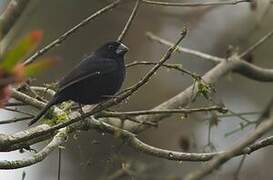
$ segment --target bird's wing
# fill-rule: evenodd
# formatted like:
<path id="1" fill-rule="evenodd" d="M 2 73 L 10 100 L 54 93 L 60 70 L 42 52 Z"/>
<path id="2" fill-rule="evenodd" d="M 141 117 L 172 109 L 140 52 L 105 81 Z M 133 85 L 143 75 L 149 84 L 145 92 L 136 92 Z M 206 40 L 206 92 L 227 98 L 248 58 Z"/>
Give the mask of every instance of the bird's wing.
<path id="1" fill-rule="evenodd" d="M 85 79 L 93 76 L 95 78 L 99 78 L 101 75 L 109 73 L 113 71 L 117 68 L 117 63 L 111 59 L 104 58 L 100 58 L 91 56 L 82 61 L 66 76 L 59 82 L 59 86 L 58 90 L 59 92 L 66 88 L 79 82 Z"/>

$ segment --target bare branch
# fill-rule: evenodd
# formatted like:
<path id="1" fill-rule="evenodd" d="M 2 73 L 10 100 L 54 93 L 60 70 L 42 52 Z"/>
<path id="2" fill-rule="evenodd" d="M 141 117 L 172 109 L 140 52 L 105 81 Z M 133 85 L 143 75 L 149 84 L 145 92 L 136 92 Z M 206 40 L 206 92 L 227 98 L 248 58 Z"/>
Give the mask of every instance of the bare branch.
<path id="1" fill-rule="evenodd" d="M 177 49 L 180 53 L 181 52 L 192 55 L 211 61 L 215 63 L 218 63 L 225 60 L 225 58 L 221 58 L 204 53 L 195 50 L 184 48 L 180 46 L 178 46 Z M 173 43 L 169 41 L 163 39 L 157 36 L 150 32 L 146 33 L 146 36 L 152 40 L 168 46 L 170 47 L 173 46 Z"/>
<path id="2" fill-rule="evenodd" d="M 34 115 L 28 112 L 23 111 L 17 108 L 4 107 L 3 109 L 7 111 L 15 112 L 20 114 L 29 115 L 27 116 L 32 116 Z"/>
<path id="3" fill-rule="evenodd" d="M 119 134 L 119 137 L 127 141 L 130 146 L 141 152 L 157 157 L 171 160 L 180 161 L 205 161 L 209 160 L 215 156 L 226 152 L 204 153 L 189 153 L 166 150 L 159 148 L 154 147 L 146 144 L 137 138 L 135 134 L 131 133 L 130 132 L 116 127 L 103 122 L 103 121 L 92 118 L 90 119 L 85 119 L 84 123 L 72 125 L 69 129 L 69 131 L 66 130 L 66 132 L 70 133 L 76 130 L 86 130 L 93 129 L 100 130 L 112 134 Z M 16 145 L 16 143 L 22 143 L 26 136 L 30 136 L 30 133 L 35 134 L 34 132 L 39 131 L 44 131 L 50 127 L 44 125 L 40 126 L 34 128 L 24 135 L 22 132 L 17 134 L 11 135 L 4 138 L 3 135 L 0 139 L 3 141 L 0 141 L 0 147 L 11 145 L 11 144 Z M 273 135 L 263 139 L 243 149 L 233 156 L 233 157 L 244 154 L 249 154 L 257 150 L 273 144 Z M 26 147 L 21 144 L 17 144 L 17 148 Z M 31 142 L 34 144 L 36 142 L 29 141 L 29 146 Z"/>
<path id="4" fill-rule="evenodd" d="M 234 174 L 234 180 L 239 180 L 239 176 L 245 161 L 246 157 L 246 155 L 243 155 L 240 161 L 239 165 Z"/>
<path id="5" fill-rule="evenodd" d="M 43 141 L 52 137 L 55 133 L 51 133 L 45 134 L 41 133 L 43 132 L 51 128 L 50 127 L 49 125 L 42 124 L 44 125 L 42 125 L 15 133 L 11 135 L 1 134 L 0 135 L 0 152 L 7 152 L 20 149 L 36 143 L 39 142 Z M 35 136 L 36 133 L 40 133 L 42 135 L 38 136 Z"/>
<path id="6" fill-rule="evenodd" d="M 201 76 L 188 70 L 184 68 L 183 68 L 182 64 L 173 64 L 165 63 L 161 66 L 164 67 L 165 67 L 169 69 L 173 69 L 181 72 L 191 76 L 193 79 L 197 79 Z M 126 68 L 128 68 L 139 65 L 156 65 L 157 63 L 157 62 L 141 61 L 135 61 L 126 65 Z"/>
<path id="7" fill-rule="evenodd" d="M 29 0 L 11 0 L 10 2 L 3 13 L 1 14 L 0 19 L 0 39 L 1 39 L 8 33 L 15 23 L 17 21 L 24 10 L 29 2 Z"/>
<path id="8" fill-rule="evenodd" d="M 17 100 L 21 101 L 25 103 L 33 106 L 39 109 L 41 109 L 46 105 L 45 103 L 31 97 L 23 93 L 16 90 L 17 89 L 12 89 L 12 97 L 16 99 Z"/>
<path id="9" fill-rule="evenodd" d="M 10 103 L 6 104 L 6 107 L 10 107 L 19 106 L 27 106 L 28 104 L 21 102 L 8 102 Z"/>
<path id="10" fill-rule="evenodd" d="M 263 68 L 257 66 L 244 61 L 240 61 L 240 63 L 234 70 L 234 72 L 236 72 L 250 79 L 263 82 L 272 82 L 273 80 L 273 69 L 269 69 Z"/>
<path id="11" fill-rule="evenodd" d="M 193 85 L 181 92 L 175 96 L 167 100 L 163 103 L 152 109 L 152 110 L 173 109 L 179 108 L 185 106 L 191 102 L 192 101 L 192 97 L 195 96 L 198 91 L 198 88 Z M 212 69 L 205 74 L 202 78 L 206 83 L 211 84 L 215 83 L 216 82 L 222 77 L 233 70 L 237 65 L 238 67 L 238 61 L 235 61 L 232 60 L 228 61 L 224 61 L 220 63 Z M 159 115 L 155 115 L 151 116 L 145 115 L 137 117 L 138 120 L 143 121 L 149 121 L 158 122 L 165 118 L 169 116 L 168 114 L 157 114 Z M 129 130 L 130 131 L 134 132 L 138 132 L 142 131 L 148 127 L 142 126 L 137 126 L 134 124 L 126 124 L 126 122 L 124 128 Z"/>
<path id="12" fill-rule="evenodd" d="M 134 18 L 136 15 L 136 13 L 140 4 L 141 0 L 136 0 L 136 2 L 132 12 L 123 30 L 119 36 L 117 40 L 118 41 L 120 41 L 120 43 L 123 39 L 125 35 L 132 23 Z"/>
<path id="13" fill-rule="evenodd" d="M 232 59 L 237 59 L 238 63 L 238 66 L 233 70 L 236 72 L 248 78 L 259 81 L 268 82 L 272 82 L 273 78 L 273 70 L 271 69 L 267 69 L 256 66 L 241 60 L 240 57 L 242 57 L 249 53 L 262 44 L 266 40 L 273 35 L 273 31 L 266 35 L 262 38 L 256 43 L 247 50 L 240 55 L 238 56 L 233 56 Z M 190 54 L 218 63 L 225 60 L 224 58 L 221 58 L 213 56 L 197 51 L 180 47 L 178 47 L 178 51 L 179 51 Z M 174 43 L 172 43 L 152 34 L 153 33 L 147 33 L 147 36 L 151 39 L 168 46 L 170 46 Z"/>
<path id="14" fill-rule="evenodd" d="M 66 32 L 60 36 L 55 40 L 44 47 L 32 55 L 32 56 L 25 60 L 24 64 L 27 64 L 25 65 L 32 63 L 37 57 L 41 56 L 47 52 L 49 50 L 54 47 L 55 47 L 60 44 L 74 33 L 78 31 L 79 29 L 87 24 L 92 20 L 110 10 L 118 5 L 122 0 L 115 0 L 115 1 L 101 9 L 97 11 L 83 20 L 78 24 L 73 27 Z"/>
<path id="15" fill-rule="evenodd" d="M 51 97 L 54 96 L 55 92 L 54 90 L 44 87 L 36 86 L 30 86 L 31 89 L 37 91 L 41 92 L 41 94 L 43 94 L 46 95 L 44 94 L 51 96 Z"/>
<path id="16" fill-rule="evenodd" d="M 32 119 L 33 117 L 34 119 L 34 116 L 30 116 L 28 117 L 24 117 L 9 119 L 5 120 L 1 120 L 0 123 L 1 124 L 6 124 L 18 122 Z"/>
<path id="17" fill-rule="evenodd" d="M 215 106 L 212 106 L 208 107 L 192 108 L 184 109 L 186 108 L 176 109 L 157 110 L 144 110 L 140 111 L 122 112 L 111 112 L 107 111 L 99 113 L 96 117 L 111 117 L 130 116 L 135 116 L 144 115 L 163 114 L 188 114 L 196 112 L 205 112 L 212 111 L 227 112 L 227 109 L 223 107 Z"/>
<path id="18" fill-rule="evenodd" d="M 192 3 L 182 3 L 164 2 L 158 1 L 146 0 L 142 0 L 144 3 L 152 5 L 168 6 L 175 7 L 193 7 L 208 6 L 212 6 L 229 5 L 235 5 L 240 3 L 249 2 L 249 0 L 236 0 L 226 1 L 208 2 L 204 2 L 198 3 L 200 2 Z"/>
<path id="19" fill-rule="evenodd" d="M 61 180 L 61 172 L 62 158 L 62 149 L 60 146 L 58 149 L 58 180 Z"/>
<path id="20" fill-rule="evenodd" d="M 151 146 L 143 142 L 139 139 L 138 139 L 136 135 L 130 132 L 111 125 L 98 120 L 97 120 L 93 118 L 91 119 L 86 119 L 85 123 L 86 123 L 84 126 L 86 130 L 90 128 L 99 130 L 112 134 L 119 134 L 119 137 L 125 140 L 130 146 L 139 151 L 153 156 L 170 160 L 181 161 L 207 161 L 214 157 L 215 156 L 220 155 L 226 153 L 226 151 L 222 151 L 213 153 L 190 153 L 167 150 Z M 262 140 L 258 141 L 253 144 L 241 149 L 235 155 L 234 153 L 234 157 L 240 155 L 249 154 L 260 149 L 268 146 L 273 144 L 273 136 L 268 136 L 270 137 L 265 138 Z"/>
<path id="21" fill-rule="evenodd" d="M 245 148 L 262 136 L 265 133 L 273 127 L 273 118 L 271 118 L 261 124 L 254 132 L 250 134 L 244 139 L 239 143 L 234 144 L 233 146 L 223 153 L 219 155 L 216 156 L 204 166 L 200 169 L 193 172 L 186 176 L 185 180 L 197 180 L 203 178 L 211 173 L 218 168 L 223 164 L 235 156 Z"/>
<path id="22" fill-rule="evenodd" d="M 66 129 L 61 129 L 54 137 L 48 145 L 39 152 L 35 154 L 29 158 L 27 158 L 20 160 L 8 161 L 6 160 L 0 161 L 0 169 L 15 169 L 24 167 L 32 165 L 37 163 L 41 161 L 47 157 L 54 149 L 58 148 L 58 146 L 65 142 L 67 135 Z"/>
<path id="23" fill-rule="evenodd" d="M 273 35 L 273 31 L 270 32 L 263 37 L 250 47 L 238 56 L 241 58 L 245 58 L 244 57 L 249 54 L 261 45 Z"/>

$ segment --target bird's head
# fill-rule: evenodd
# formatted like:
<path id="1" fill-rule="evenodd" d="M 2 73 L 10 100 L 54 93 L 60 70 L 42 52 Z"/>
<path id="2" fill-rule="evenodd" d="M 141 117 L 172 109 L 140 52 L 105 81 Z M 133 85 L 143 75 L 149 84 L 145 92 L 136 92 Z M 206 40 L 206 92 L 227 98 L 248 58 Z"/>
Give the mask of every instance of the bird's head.
<path id="1" fill-rule="evenodd" d="M 109 42 L 105 44 L 95 51 L 95 54 L 103 57 L 110 58 L 119 57 L 123 57 L 128 50 L 128 49 L 125 45 L 120 42 L 114 41 L 110 42 Z"/>

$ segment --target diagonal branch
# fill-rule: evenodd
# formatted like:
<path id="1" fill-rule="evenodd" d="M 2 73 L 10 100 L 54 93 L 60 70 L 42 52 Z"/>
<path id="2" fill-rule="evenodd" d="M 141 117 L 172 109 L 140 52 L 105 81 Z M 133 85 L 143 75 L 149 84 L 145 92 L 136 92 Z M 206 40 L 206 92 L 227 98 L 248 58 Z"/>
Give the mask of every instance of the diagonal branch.
<path id="1" fill-rule="evenodd" d="M 234 72 L 239 73 L 239 74 L 244 76 L 247 78 L 258 81 L 263 82 L 272 82 L 273 80 L 273 69 L 262 68 L 253 64 L 251 64 L 245 61 L 240 61 L 239 65 L 234 69 Z"/>
<path id="2" fill-rule="evenodd" d="M 253 64 L 251 64 L 241 59 L 242 57 L 251 52 L 261 45 L 266 40 L 272 36 L 273 32 L 273 31 L 267 34 L 258 41 L 244 52 L 242 54 L 233 56 L 228 59 L 230 61 L 237 61 L 237 66 L 233 70 L 233 71 L 253 80 L 255 80 L 265 82 L 272 82 L 273 80 L 273 70 L 271 69 L 262 68 Z M 222 61 L 226 61 L 226 59 L 214 56 L 194 50 L 183 48 L 179 46 L 178 47 L 178 51 L 179 51 L 193 55 L 213 62 L 218 63 Z M 151 39 L 164 45 L 169 46 L 173 45 L 174 44 L 157 36 L 151 33 L 147 33 L 147 36 Z"/>
<path id="3" fill-rule="evenodd" d="M 171 69 L 176 70 L 181 72 L 190 76 L 194 79 L 200 79 L 200 75 L 199 75 L 188 70 L 184 68 L 183 68 L 182 64 L 175 64 L 165 63 L 161 66 L 169 69 Z M 133 62 L 132 62 L 128 64 L 126 64 L 126 68 L 128 68 L 139 65 L 156 65 L 157 63 L 157 62 L 141 61 L 135 61 Z"/>
<path id="4" fill-rule="evenodd" d="M 4 11 L 0 16 L 0 39 L 1 39 L 8 33 L 15 23 L 17 21 L 29 2 L 29 0 L 11 0 Z"/>
<path id="5" fill-rule="evenodd" d="M 180 108 L 185 106 L 192 102 L 192 97 L 193 97 L 197 94 L 198 90 L 198 88 L 193 85 L 192 85 L 186 89 L 175 96 L 167 100 L 161 104 L 152 109 L 153 110 L 171 109 Z M 235 61 L 232 60 L 228 61 L 224 61 L 220 63 L 209 71 L 206 74 L 202 76 L 202 80 L 208 84 L 213 84 L 217 82 L 218 80 L 238 66 L 238 61 Z M 167 117 L 171 115 L 168 114 L 160 114 L 151 116 L 147 115 L 139 116 L 137 119 L 140 121 L 149 121 L 158 122 Z M 129 123 L 124 123 L 124 128 L 130 130 L 128 131 L 136 132 L 140 132 L 146 129 L 148 127 L 143 125 L 141 126 L 135 124 Z"/>
<path id="6" fill-rule="evenodd" d="M 86 130 L 93 129 L 109 133 L 113 135 L 119 135 L 118 137 L 124 140 L 132 147 L 138 151 L 142 152 L 149 155 L 170 160 L 179 161 L 207 161 L 215 156 L 220 155 L 225 153 L 227 151 L 222 151 L 211 153 L 190 153 L 182 152 L 167 150 L 151 146 L 143 142 L 134 134 L 130 132 L 111 125 L 103 122 L 104 121 L 93 119 L 95 118 L 89 118 L 84 121 L 84 123 L 79 124 L 75 124 L 69 127 L 66 131 L 67 133 L 71 133 L 78 130 Z M 273 136 L 269 136 L 246 147 L 237 152 L 233 157 L 251 153 L 260 149 L 268 146 L 273 144 Z M 11 135 L 11 137 L 16 138 L 18 143 L 19 135 L 22 140 L 23 138 L 22 133 Z M 17 149 L 26 147 L 24 144 L 17 144 Z M 31 130 L 25 130 L 30 132 L 37 131 L 37 127 L 36 127 Z M 15 141 L 9 141 L 10 144 L 16 145 Z M 41 125 L 44 126 L 44 130 L 50 126 Z M 9 144 L 6 139 L 6 144 Z M 36 143 L 30 141 L 30 143 Z M 7 168 L 6 165 L 3 167 Z M 35 161 L 36 163 L 40 161 Z M 0 167 L 1 169 L 1 162 Z M 49 138 L 51 137 L 46 137 Z"/>
<path id="7" fill-rule="evenodd" d="M 87 24 L 93 20 L 97 17 L 112 9 L 118 5 L 122 0 L 115 0 L 115 1 L 101 9 L 97 11 L 83 20 L 78 24 L 73 27 L 63 34 L 58 37 L 58 38 L 41 49 L 32 55 L 32 56 L 25 60 L 24 64 L 26 64 L 26 65 L 31 63 L 37 58 L 41 56 L 46 53 L 50 49 L 59 45 L 65 40 L 69 37 L 74 33 L 78 31 L 79 29 Z"/>
<path id="8" fill-rule="evenodd" d="M 244 58 L 245 56 L 249 54 L 256 49 L 261 45 L 273 35 L 273 30 L 271 31 L 264 36 L 254 44 L 246 50 L 239 55 L 240 58 Z"/>
<path id="9" fill-rule="evenodd" d="M 136 0 L 136 2 L 132 12 L 123 30 L 119 36 L 117 40 L 118 41 L 120 41 L 120 43 L 123 39 L 125 35 L 132 23 L 134 18 L 136 15 L 136 13 L 140 5 L 141 0 Z"/>
<path id="10" fill-rule="evenodd" d="M 194 7 L 207 6 L 211 6 L 228 5 L 235 5 L 240 3 L 249 2 L 249 0 L 234 0 L 226 1 L 220 2 L 222 1 L 210 2 L 198 2 L 194 3 L 190 2 L 191 3 L 186 3 L 166 2 L 159 1 L 147 0 L 142 0 L 144 3 L 152 5 L 168 6 L 175 7 Z"/>
<path id="11" fill-rule="evenodd" d="M 59 131 L 54 137 L 49 144 L 45 147 L 39 152 L 31 156 L 30 158 L 26 158 L 21 160 L 8 161 L 6 160 L 0 161 L 0 169 L 15 169 L 24 167 L 32 165 L 37 163 L 41 161 L 47 157 L 54 149 L 58 148 L 58 146 L 64 143 L 67 137 L 68 133 L 66 129 L 65 128 L 60 130 Z"/>
<path id="12" fill-rule="evenodd" d="M 218 63 L 225 60 L 225 58 L 221 58 L 214 56 L 198 51 L 190 49 L 185 48 L 180 46 L 178 46 L 177 49 L 180 53 L 181 52 L 192 55 L 211 61 L 215 63 Z M 146 33 L 146 35 L 149 39 L 150 39 L 154 41 L 159 42 L 161 44 L 163 44 L 169 47 L 173 46 L 173 43 L 164 39 L 161 38 L 157 36 L 150 32 Z"/>
<path id="13" fill-rule="evenodd" d="M 218 168 L 223 164 L 235 156 L 245 148 L 251 144 L 252 143 L 253 143 L 264 134 L 273 127 L 273 118 L 270 118 L 258 127 L 254 132 L 249 135 L 239 143 L 236 143 L 230 148 L 223 153 L 216 156 L 204 166 L 200 169 L 193 172 L 186 176 L 185 180 L 198 180 L 208 175 Z"/>

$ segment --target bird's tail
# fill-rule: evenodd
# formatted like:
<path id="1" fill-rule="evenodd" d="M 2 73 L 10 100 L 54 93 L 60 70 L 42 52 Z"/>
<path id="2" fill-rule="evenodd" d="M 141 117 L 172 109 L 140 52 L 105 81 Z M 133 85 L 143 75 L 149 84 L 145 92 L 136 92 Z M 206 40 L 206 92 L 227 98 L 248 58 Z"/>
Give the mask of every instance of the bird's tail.
<path id="1" fill-rule="evenodd" d="M 39 112 L 39 114 L 34 117 L 35 118 L 31 120 L 28 125 L 30 126 L 39 120 L 48 110 L 52 105 L 56 104 L 56 100 L 54 97 L 53 99 L 49 101 L 45 107 Z"/>

